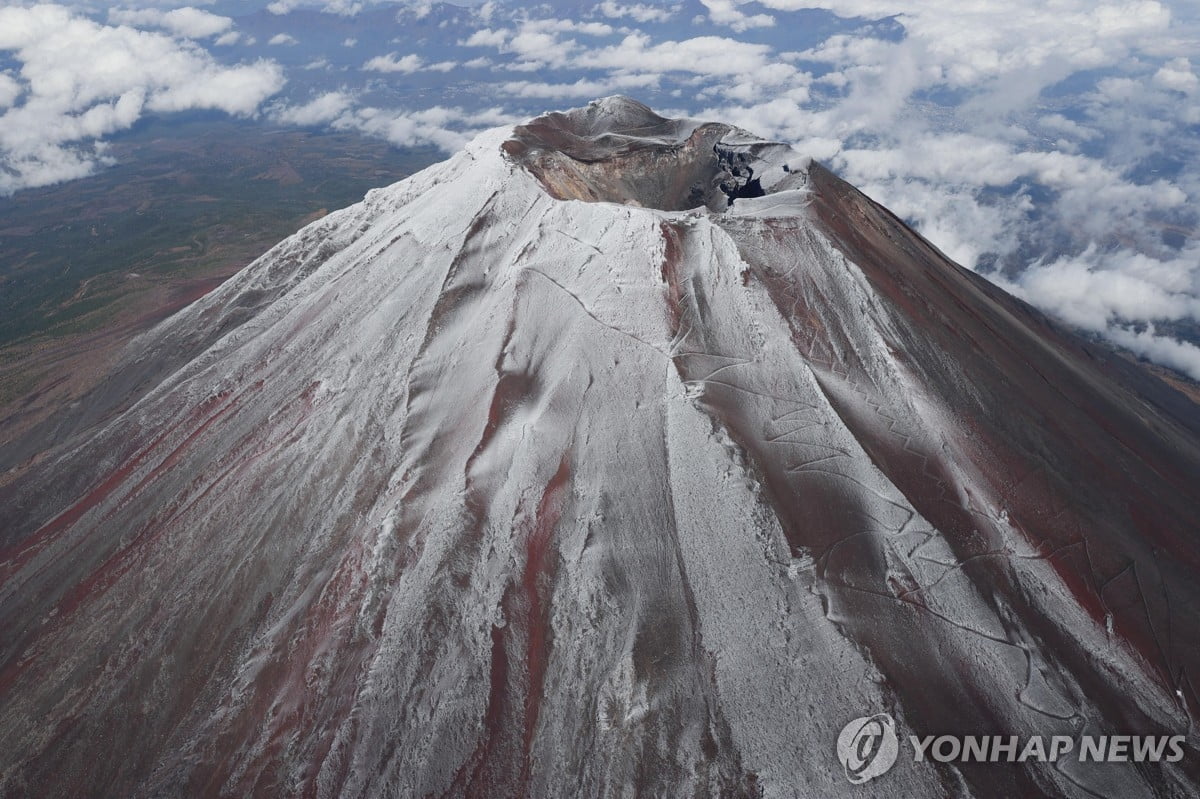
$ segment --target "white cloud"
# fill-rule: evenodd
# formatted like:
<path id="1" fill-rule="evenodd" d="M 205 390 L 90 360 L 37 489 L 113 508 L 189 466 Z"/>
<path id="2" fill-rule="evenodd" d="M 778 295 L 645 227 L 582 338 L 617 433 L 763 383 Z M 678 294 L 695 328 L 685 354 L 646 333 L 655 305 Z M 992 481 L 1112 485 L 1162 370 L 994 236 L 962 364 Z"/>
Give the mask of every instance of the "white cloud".
<path id="1" fill-rule="evenodd" d="M 1154 325 L 1149 325 L 1138 331 L 1130 327 L 1117 327 L 1109 329 L 1105 334 L 1114 342 L 1143 357 L 1160 364 L 1170 367 L 1187 375 L 1194 380 L 1200 381 L 1200 348 L 1193 344 L 1157 334 Z"/>
<path id="2" fill-rule="evenodd" d="M 363 66 L 363 70 L 386 73 L 397 73 L 408 74 L 421 70 L 424 64 L 423 59 L 413 53 L 397 58 L 397 53 L 392 53 L 386 56 L 378 56 L 367 61 Z"/>
<path id="3" fill-rule="evenodd" d="M 487 128 L 520 121 L 521 117 L 493 108 L 470 112 L 458 107 L 435 106 L 417 110 L 358 105 L 358 96 L 349 89 L 320 93 L 302 105 L 276 103 L 269 110 L 270 118 L 279 123 L 304 126 L 327 125 L 337 130 L 350 130 L 385 140 L 400 147 L 433 145 L 448 152 L 458 150 L 472 138 Z"/>
<path id="4" fill-rule="evenodd" d="M 321 94 L 302 106 L 282 105 L 272 109 L 270 117 L 281 123 L 302 126 L 311 126 L 328 124 L 343 116 L 351 107 L 354 101 L 353 95 L 344 91 L 332 91 Z"/>
<path id="5" fill-rule="evenodd" d="M 228 33 L 233 25 L 233 19 L 186 6 L 166 11 L 151 8 L 145 9 L 113 9 L 108 12 L 109 22 L 139 27 L 149 27 L 162 29 L 186 38 L 201 39 Z"/>
<path id="6" fill-rule="evenodd" d="M 316 3 L 311 0 L 275 0 L 266 7 L 269 12 L 276 15 L 285 15 L 302 6 L 316 6 L 321 12 L 343 16 L 354 16 L 361 12 L 368 3 L 357 0 L 324 0 Z"/>
<path id="7" fill-rule="evenodd" d="M 476 30 L 459 45 L 471 47 L 491 47 L 502 53 L 514 55 L 516 62 L 505 65 L 508 70 L 531 71 L 547 66 L 562 67 L 570 65 L 572 55 L 581 48 L 575 39 L 561 40 L 559 34 L 576 33 L 588 36 L 608 36 L 616 31 L 607 23 L 574 21 L 557 19 L 525 19 L 515 29 L 504 28 Z"/>
<path id="8" fill-rule="evenodd" d="M 512 32 L 506 29 L 481 29 L 474 32 L 465 40 L 460 44 L 470 47 L 493 47 L 498 48 L 503 46 Z"/>
<path id="9" fill-rule="evenodd" d="M 293 46 L 299 43 L 296 38 L 286 33 L 278 33 L 270 38 L 268 41 L 268 45 L 275 46 Z"/>
<path id="10" fill-rule="evenodd" d="M 662 78 L 658 74 L 638 74 L 617 76 L 600 80 L 581 79 L 571 83 L 553 83 L 522 81 L 507 82 L 499 87 L 502 92 L 509 95 L 527 98 L 550 99 L 581 98 L 594 98 L 619 92 L 656 86 Z"/>
<path id="11" fill-rule="evenodd" d="M 1180 57 L 1172 60 L 1159 69 L 1152 77 L 1155 83 L 1165 88 L 1187 94 L 1193 94 L 1200 86 L 1200 80 L 1195 73 L 1188 58 Z"/>
<path id="12" fill-rule="evenodd" d="M 1097 333 L 1141 356 L 1183 372 L 1196 380 L 1200 380 L 1200 347 L 1158 333 L 1155 322 L 1200 321 L 1200 299 L 1196 296 L 1200 283 L 1200 244 L 1194 243 L 1174 259 L 1162 260 L 1124 249 L 1105 253 L 1092 246 L 1078 256 L 1067 256 L 1052 262 L 1035 264 L 1013 280 L 998 277 L 997 282 L 1008 290 L 1073 325 Z"/>
<path id="13" fill-rule="evenodd" d="M 1047 262 L 1036 263 L 1013 279 L 993 275 L 992 279 L 1007 290 L 1076 327 L 1099 334 L 1139 355 L 1183 372 L 1200 381 L 1200 348 L 1157 333 L 1155 322 L 1200 322 L 1200 243 L 1194 242 L 1173 258 L 1161 259 L 1123 248 L 1104 252 L 1093 246 L 1076 256 L 1066 256 Z"/>
<path id="14" fill-rule="evenodd" d="M 639 23 L 658 22 L 665 22 L 671 19 L 679 10 L 679 5 L 665 6 L 642 4 L 623 4 L 607 0 L 596 6 L 596 10 L 604 16 L 615 19 L 624 18 L 630 18 Z"/>
<path id="15" fill-rule="evenodd" d="M 614 33 L 614 28 L 606 23 L 591 21 L 579 21 L 549 18 L 527 20 L 522 25 L 523 30 L 533 32 L 566 33 L 579 33 L 592 36 L 606 36 Z"/>
<path id="16" fill-rule="evenodd" d="M 523 26 L 500 51 L 515 54 L 519 62 L 539 67 L 544 65 L 557 66 L 565 66 L 569 56 L 577 47 L 575 40 L 562 41 L 554 34 Z"/>
<path id="17" fill-rule="evenodd" d="M 676 71 L 707 75 L 746 75 L 771 68 L 790 76 L 797 71 L 789 65 L 774 63 L 770 46 L 721 37 L 709 36 L 697 37 L 681 41 L 668 41 L 653 43 L 650 37 L 642 33 L 634 33 L 624 38 L 619 44 L 583 52 L 572 61 L 576 66 L 609 69 L 620 71 L 665 72 Z"/>
<path id="18" fill-rule="evenodd" d="M 446 151 L 458 150 L 475 135 L 488 127 L 516 122 L 517 118 L 498 109 L 491 109 L 470 113 L 458 108 L 436 106 L 431 108 L 417 111 L 365 107 L 343 114 L 334 123 L 335 128 L 357 130 L 368 135 L 382 138 L 397 146 L 407 147 L 432 144 Z"/>
<path id="19" fill-rule="evenodd" d="M 775 23 L 775 18 L 767 14 L 748 15 L 742 12 L 738 6 L 743 4 L 734 0 L 700 0 L 707 10 L 709 19 L 715 24 L 727 26 L 740 33 L 753 28 L 772 27 Z"/>
<path id="20" fill-rule="evenodd" d="M 1060 133 L 1068 137 L 1072 140 L 1085 141 L 1094 139 L 1099 135 L 1096 130 L 1066 117 L 1058 113 L 1049 113 L 1037 119 L 1037 127 L 1042 130 Z M 1061 139 L 1056 141 L 1059 148 L 1070 143 Z"/>
<path id="21" fill-rule="evenodd" d="M 175 112 L 192 109 L 217 109 L 236 115 L 248 116 L 256 111 L 261 102 L 281 89 L 284 82 L 281 70 L 271 62 L 260 61 L 253 64 L 229 68 L 209 68 L 192 80 L 175 82 L 156 91 L 147 98 L 146 109 L 160 112 Z"/>
<path id="22" fill-rule="evenodd" d="M 0 118 L 0 194 L 86 175 L 105 159 L 96 140 L 131 126 L 146 112 L 160 113 L 201 108 L 242 115 L 254 114 L 261 102 L 281 88 L 285 79 L 278 65 L 264 61 L 231 67 L 222 66 L 196 45 L 163 34 L 136 30 L 126 26 L 106 26 L 78 16 L 61 6 L 0 7 L 0 51 L 8 51 L 21 65 L 17 80 L 20 92 Z"/>
<path id="23" fill-rule="evenodd" d="M 848 69 L 863 67 L 885 69 L 895 61 L 897 52 L 904 50 L 925 75 L 924 84 L 989 89 L 987 82 L 1005 75 L 1020 75 L 1027 91 L 1034 93 L 1076 70 L 1096 68 L 1110 64 L 1167 32 L 1171 16 L 1169 8 L 1153 0 L 1126 2 L 1094 2 L 1090 0 L 1060 0 L 1048 4 L 1002 0 L 928 0 L 919 4 L 897 0 L 761 0 L 763 6 L 776 9 L 824 8 L 844 16 L 886 17 L 896 15 L 907 33 L 903 42 L 872 43 L 873 52 L 848 49 L 841 65 Z M 848 35 L 834 43 L 860 47 Z M 869 60 L 856 60 L 854 56 L 869 56 Z"/>
<path id="24" fill-rule="evenodd" d="M 495 0 L 488 0 L 475 9 L 475 16 L 485 23 L 489 23 L 494 15 L 497 7 Z"/>
<path id="25" fill-rule="evenodd" d="M 423 19 L 431 13 L 433 8 L 432 0 L 411 0 L 407 4 L 407 9 L 417 19 Z"/>
<path id="26" fill-rule="evenodd" d="M 1022 273 L 1016 281 L 1014 290 L 1029 300 L 1072 324 L 1090 331 L 1103 332 L 1113 325 L 1125 321 L 1177 321 L 1185 319 L 1200 321 L 1200 298 L 1190 294 L 1194 278 L 1200 275 L 1200 265 L 1165 262 L 1127 251 L 1100 254 L 1093 246 L 1078 256 L 1066 257 L 1050 263 L 1036 264 Z"/>
<path id="27" fill-rule="evenodd" d="M 0 73 L 0 110 L 12 106 L 22 92 L 21 84 L 11 76 L 6 73 Z"/>

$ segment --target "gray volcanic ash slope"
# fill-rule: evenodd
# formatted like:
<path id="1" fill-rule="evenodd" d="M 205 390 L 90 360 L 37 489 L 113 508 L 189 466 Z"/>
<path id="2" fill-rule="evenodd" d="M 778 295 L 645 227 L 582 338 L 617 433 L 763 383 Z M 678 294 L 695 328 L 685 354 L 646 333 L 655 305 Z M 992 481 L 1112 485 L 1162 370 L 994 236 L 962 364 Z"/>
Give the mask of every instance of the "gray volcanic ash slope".
<path id="1" fill-rule="evenodd" d="M 1200 742 L 1192 726 L 1200 664 L 1200 415 L 1194 405 L 1127 363 L 1081 341 L 944 257 L 868 198 L 794 152 L 724 125 L 663 119 L 630 100 L 613 98 L 479 137 L 466 151 L 307 228 L 133 344 L 121 367 L 93 398 L 0 453 L 0 791 L 9 796 L 872 796 L 1189 796 L 1200 790 Z M 1174 764 L 939 764 L 902 758 L 877 784 L 850 785 L 833 751 L 838 732 L 853 717 L 889 711 L 901 734 L 1070 735 L 1115 733 L 1187 735 L 1185 759 Z"/>

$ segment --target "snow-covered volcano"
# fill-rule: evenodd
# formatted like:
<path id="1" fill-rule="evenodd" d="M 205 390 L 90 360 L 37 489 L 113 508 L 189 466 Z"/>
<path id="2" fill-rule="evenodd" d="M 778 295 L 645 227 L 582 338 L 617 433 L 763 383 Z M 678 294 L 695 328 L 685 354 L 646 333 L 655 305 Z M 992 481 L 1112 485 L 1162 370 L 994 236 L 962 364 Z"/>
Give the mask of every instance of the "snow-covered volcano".
<path id="1" fill-rule="evenodd" d="M 1186 399 L 1111 353 L 1084 343 L 943 256 L 883 209 L 802 155 L 725 125 L 664 119 L 628 99 L 613 98 L 482 136 L 460 154 L 299 231 L 214 292 L 134 342 L 121 366 L 94 396 L 0 453 L 0 795 L 18 796 L 622 797 L 841 796 L 1188 796 L 1200 789 L 1197 675 L 1200 664 L 1200 411 Z M 913 762 L 907 735 L 1186 735 L 1184 760 L 1154 764 Z M 834 749 L 840 729 L 854 717 L 891 714 L 902 743 L 896 767 L 873 783 L 851 785 Z"/>

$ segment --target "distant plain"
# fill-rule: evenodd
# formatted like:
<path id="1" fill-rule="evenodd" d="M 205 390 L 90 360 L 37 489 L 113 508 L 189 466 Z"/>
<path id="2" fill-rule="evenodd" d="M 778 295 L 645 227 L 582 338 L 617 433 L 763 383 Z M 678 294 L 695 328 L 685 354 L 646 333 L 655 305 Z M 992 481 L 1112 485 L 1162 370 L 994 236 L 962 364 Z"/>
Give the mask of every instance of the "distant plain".
<path id="1" fill-rule="evenodd" d="M 160 320 L 209 291 L 304 224 L 360 200 L 367 190 L 394 182 L 444 157 L 436 148 L 401 149 L 361 134 L 273 127 L 196 114 L 186 119 L 150 120 L 112 142 L 107 153 L 116 163 L 91 177 L 0 198 L 0 445 L 62 405 L 76 400 L 101 377 L 125 343 Z"/>

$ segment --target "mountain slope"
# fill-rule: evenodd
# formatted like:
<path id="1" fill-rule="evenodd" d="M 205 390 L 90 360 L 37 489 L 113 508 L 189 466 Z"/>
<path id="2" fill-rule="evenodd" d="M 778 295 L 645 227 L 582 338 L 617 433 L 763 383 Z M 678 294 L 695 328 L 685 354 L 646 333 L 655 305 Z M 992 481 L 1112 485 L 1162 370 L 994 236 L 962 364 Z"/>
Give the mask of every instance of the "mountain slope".
<path id="1" fill-rule="evenodd" d="M 93 406 L 64 411 L 51 439 L 30 440 L 6 452 L 0 527 L 0 789 L 37 795 L 618 796 L 872 795 L 847 781 L 832 749 L 840 728 L 853 717 L 890 711 L 903 734 L 1186 734 L 1189 755 L 1179 764 L 896 764 L 885 790 L 905 796 L 1180 796 L 1195 793 L 1198 642 L 1200 430 L 1195 406 L 1131 366 L 1081 342 L 941 255 L 870 200 L 798 154 L 724 125 L 665 119 L 622 97 L 483 135 L 462 153 L 307 228 L 136 342 Z"/>

